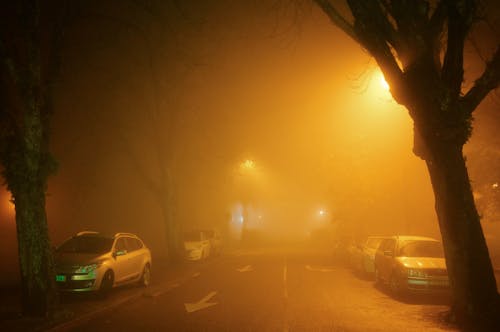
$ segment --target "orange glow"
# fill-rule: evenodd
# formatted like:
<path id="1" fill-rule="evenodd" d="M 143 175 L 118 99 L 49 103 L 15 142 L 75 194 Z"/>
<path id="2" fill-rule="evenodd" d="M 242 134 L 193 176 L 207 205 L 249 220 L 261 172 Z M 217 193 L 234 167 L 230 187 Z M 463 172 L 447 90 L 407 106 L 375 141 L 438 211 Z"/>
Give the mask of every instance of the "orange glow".
<path id="1" fill-rule="evenodd" d="M 246 170 L 254 169 L 255 167 L 255 162 L 252 160 L 248 159 L 241 163 L 240 167 L 243 169 L 248 169 Z"/>
<path id="2" fill-rule="evenodd" d="M 389 85 L 385 79 L 384 75 L 380 72 L 378 74 L 379 77 L 378 78 L 380 86 L 386 91 L 388 91 L 390 90 L 390 86 Z"/>
<path id="3" fill-rule="evenodd" d="M 15 207 L 12 201 L 11 200 L 11 194 L 6 191 L 2 190 L 1 194 L 0 207 L 0 214 L 2 214 L 8 217 L 7 219 L 10 219 L 15 216 Z"/>

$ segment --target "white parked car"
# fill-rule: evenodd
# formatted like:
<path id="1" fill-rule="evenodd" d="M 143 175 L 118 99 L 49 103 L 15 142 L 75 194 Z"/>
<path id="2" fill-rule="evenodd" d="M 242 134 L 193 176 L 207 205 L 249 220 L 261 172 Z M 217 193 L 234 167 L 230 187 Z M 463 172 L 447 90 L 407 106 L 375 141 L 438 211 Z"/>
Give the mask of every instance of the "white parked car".
<path id="1" fill-rule="evenodd" d="M 201 230 L 192 230 L 184 233 L 184 242 L 185 256 L 187 260 L 201 260 L 205 259 L 209 257 L 212 251 L 211 242 L 209 238 L 205 232 Z"/>
<path id="2" fill-rule="evenodd" d="M 85 291 L 99 291 L 105 295 L 112 287 L 126 284 L 137 283 L 143 286 L 149 286 L 151 279 L 151 266 L 152 262 L 150 250 L 146 247 L 141 239 L 134 234 L 126 233 L 118 233 L 113 236 L 106 236 L 97 232 L 86 232 L 78 233 L 61 244 L 55 252 L 56 283 L 60 291 L 80 292 Z"/>

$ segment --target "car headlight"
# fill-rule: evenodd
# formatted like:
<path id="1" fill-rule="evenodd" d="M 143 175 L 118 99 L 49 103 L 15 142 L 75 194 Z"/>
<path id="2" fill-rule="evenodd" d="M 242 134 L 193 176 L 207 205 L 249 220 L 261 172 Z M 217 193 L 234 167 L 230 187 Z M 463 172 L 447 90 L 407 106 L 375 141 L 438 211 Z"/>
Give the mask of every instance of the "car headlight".
<path id="1" fill-rule="evenodd" d="M 426 278 L 427 277 L 427 273 L 423 270 L 419 269 L 410 269 L 412 268 L 408 269 L 408 275 L 409 277 L 413 277 Z"/>
<path id="2" fill-rule="evenodd" d="M 90 265 L 81 266 L 74 272 L 78 273 L 82 273 L 84 274 L 86 273 L 90 273 L 94 271 L 102 265 L 102 262 L 97 262 L 99 263 L 88 264 Z"/>

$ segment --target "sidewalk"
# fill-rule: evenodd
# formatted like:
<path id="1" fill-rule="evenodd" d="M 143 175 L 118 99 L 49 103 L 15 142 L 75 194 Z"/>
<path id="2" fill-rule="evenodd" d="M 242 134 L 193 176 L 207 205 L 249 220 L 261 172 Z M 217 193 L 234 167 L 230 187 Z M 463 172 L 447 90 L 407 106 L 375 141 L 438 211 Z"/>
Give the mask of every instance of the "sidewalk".
<path id="1" fill-rule="evenodd" d="M 156 264 L 153 271 L 153 278 L 151 286 L 147 288 L 141 288 L 133 285 L 115 288 L 106 299 L 100 299 L 93 294 L 61 294 L 58 308 L 53 319 L 33 318 L 21 317 L 20 286 L 15 284 L 0 285 L 0 331 L 66 331 L 84 322 L 124 304 L 144 296 L 149 297 L 154 297 L 162 294 L 177 286 L 192 276 L 195 271 L 203 266 L 199 264 L 182 264 L 175 266 Z"/>

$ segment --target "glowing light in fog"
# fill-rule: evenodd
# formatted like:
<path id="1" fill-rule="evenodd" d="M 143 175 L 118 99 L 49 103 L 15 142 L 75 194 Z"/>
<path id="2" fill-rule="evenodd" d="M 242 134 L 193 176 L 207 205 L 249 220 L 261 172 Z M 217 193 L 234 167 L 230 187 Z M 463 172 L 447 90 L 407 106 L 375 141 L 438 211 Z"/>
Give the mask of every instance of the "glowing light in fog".
<path id="1" fill-rule="evenodd" d="M 384 89 L 382 90 L 388 91 L 390 90 L 390 86 L 389 85 L 385 79 L 384 75 L 381 73 L 379 73 L 379 78 L 378 78 L 380 86 Z"/>
<path id="2" fill-rule="evenodd" d="M 240 167 L 243 169 L 248 169 L 246 170 L 254 169 L 255 167 L 255 162 L 252 160 L 248 159 L 246 160 L 240 164 Z"/>
<path id="3" fill-rule="evenodd" d="M 325 211 L 324 210 L 320 210 L 319 213 L 321 216 L 325 214 Z"/>

